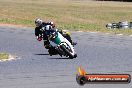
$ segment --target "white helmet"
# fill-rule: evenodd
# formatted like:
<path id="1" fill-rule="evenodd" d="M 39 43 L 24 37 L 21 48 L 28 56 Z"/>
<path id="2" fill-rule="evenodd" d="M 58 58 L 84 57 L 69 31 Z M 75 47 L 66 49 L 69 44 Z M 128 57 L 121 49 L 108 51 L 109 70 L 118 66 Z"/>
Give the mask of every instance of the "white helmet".
<path id="1" fill-rule="evenodd" d="M 43 21 L 39 18 L 38 17 L 35 21 L 35 24 L 38 28 L 42 23 Z"/>

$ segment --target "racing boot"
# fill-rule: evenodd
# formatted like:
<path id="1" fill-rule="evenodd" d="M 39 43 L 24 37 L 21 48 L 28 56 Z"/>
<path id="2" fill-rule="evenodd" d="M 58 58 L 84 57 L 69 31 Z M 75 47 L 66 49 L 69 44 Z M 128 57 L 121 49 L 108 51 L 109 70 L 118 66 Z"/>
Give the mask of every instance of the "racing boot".
<path id="1" fill-rule="evenodd" d="M 54 47 L 50 47 L 48 51 L 50 56 L 55 55 L 59 54 L 58 53 L 55 49 Z"/>

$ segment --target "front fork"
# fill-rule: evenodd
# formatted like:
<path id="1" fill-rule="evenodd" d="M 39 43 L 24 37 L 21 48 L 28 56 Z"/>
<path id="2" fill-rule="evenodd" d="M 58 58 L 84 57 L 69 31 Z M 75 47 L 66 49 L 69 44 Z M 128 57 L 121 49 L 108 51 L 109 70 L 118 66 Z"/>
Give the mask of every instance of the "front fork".
<path id="1" fill-rule="evenodd" d="M 56 46 L 55 48 L 60 56 L 62 57 L 62 55 L 67 56 L 65 52 L 60 48 L 60 45 Z"/>

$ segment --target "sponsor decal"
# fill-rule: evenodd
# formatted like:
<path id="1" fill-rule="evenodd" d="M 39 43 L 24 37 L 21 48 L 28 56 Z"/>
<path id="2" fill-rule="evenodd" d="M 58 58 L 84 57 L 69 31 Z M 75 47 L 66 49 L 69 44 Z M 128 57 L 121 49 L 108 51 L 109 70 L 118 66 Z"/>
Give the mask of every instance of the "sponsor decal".
<path id="1" fill-rule="evenodd" d="M 95 73 L 91 74 L 87 74 L 84 69 L 83 70 L 80 66 L 78 69 L 78 73 L 76 75 L 76 80 L 79 85 L 83 85 L 87 83 L 87 84 L 92 83 L 90 84 L 95 83 L 111 83 L 109 84 L 114 83 L 119 84 L 122 83 L 120 84 L 126 83 L 124 84 L 132 82 L 131 81 L 131 76 L 128 74 L 93 74 Z"/>

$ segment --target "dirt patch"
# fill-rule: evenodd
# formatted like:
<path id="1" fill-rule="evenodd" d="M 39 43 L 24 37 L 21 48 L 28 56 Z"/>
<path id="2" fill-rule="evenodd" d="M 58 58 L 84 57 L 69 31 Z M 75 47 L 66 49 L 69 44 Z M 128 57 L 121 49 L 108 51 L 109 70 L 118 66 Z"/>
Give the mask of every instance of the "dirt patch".
<path id="1" fill-rule="evenodd" d="M 26 27 L 28 26 L 14 24 L 2 23 L 0 23 L 0 26 L 4 26 L 11 27 L 16 27 L 21 28 Z"/>

